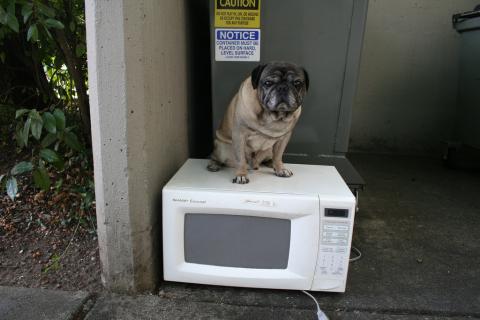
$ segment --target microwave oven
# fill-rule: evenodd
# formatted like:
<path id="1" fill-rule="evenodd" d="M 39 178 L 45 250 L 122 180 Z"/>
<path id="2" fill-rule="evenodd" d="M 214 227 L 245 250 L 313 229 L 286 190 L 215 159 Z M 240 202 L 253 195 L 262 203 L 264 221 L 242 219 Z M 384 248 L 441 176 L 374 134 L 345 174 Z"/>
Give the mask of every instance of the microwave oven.
<path id="1" fill-rule="evenodd" d="M 208 160 L 198 159 L 189 159 L 165 186 L 162 193 L 163 211 L 162 215 L 164 280 L 214 285 L 262 288 L 344 292 L 348 272 L 356 199 L 337 171 L 333 166 L 286 164 L 293 172 L 293 176 L 286 178 L 276 177 L 271 168 L 262 167 L 258 170 L 250 171 L 250 184 L 233 184 L 234 169 L 224 168 L 218 172 L 209 172 L 206 168 Z"/>

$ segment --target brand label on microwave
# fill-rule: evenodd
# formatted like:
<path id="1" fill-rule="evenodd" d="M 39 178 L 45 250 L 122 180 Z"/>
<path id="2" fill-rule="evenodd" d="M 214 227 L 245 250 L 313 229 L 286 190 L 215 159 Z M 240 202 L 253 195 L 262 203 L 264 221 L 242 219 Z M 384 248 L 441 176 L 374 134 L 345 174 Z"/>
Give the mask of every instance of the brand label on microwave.
<path id="1" fill-rule="evenodd" d="M 266 207 L 275 207 L 275 202 L 271 200 L 261 200 L 257 199 L 253 200 L 249 199 L 247 199 L 243 201 L 245 204 L 256 205 Z"/>
<path id="2" fill-rule="evenodd" d="M 206 200 L 191 199 L 173 198 L 173 202 L 189 203 L 202 204 L 206 204 Z"/>

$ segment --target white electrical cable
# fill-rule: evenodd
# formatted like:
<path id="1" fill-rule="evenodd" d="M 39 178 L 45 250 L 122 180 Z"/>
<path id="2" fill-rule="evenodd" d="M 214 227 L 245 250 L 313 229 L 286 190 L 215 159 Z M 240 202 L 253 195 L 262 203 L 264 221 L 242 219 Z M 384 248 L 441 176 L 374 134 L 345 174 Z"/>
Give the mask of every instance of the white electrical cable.
<path id="1" fill-rule="evenodd" d="M 319 305 L 316 299 L 311 294 L 306 291 L 302 290 L 302 292 L 308 296 L 312 299 L 313 299 L 316 305 L 317 309 L 317 316 L 318 320 L 329 320 L 329 319 L 325 313 L 321 310 Z"/>
<path id="2" fill-rule="evenodd" d="M 360 250 L 354 246 L 352 244 L 351 249 L 351 251 L 356 253 L 356 256 L 352 258 L 349 259 L 349 262 L 353 262 L 359 260 L 362 256 L 362 254 Z"/>
<path id="3" fill-rule="evenodd" d="M 329 320 L 328 316 L 321 310 L 319 305 L 316 299 L 311 294 L 306 291 L 302 290 L 302 292 L 311 298 L 315 302 L 317 310 L 317 316 L 318 320 Z M 356 253 L 356 256 L 352 258 L 349 259 L 349 262 L 353 262 L 359 260 L 362 256 L 362 254 L 360 250 L 354 246 L 352 245 L 350 250 Z"/>

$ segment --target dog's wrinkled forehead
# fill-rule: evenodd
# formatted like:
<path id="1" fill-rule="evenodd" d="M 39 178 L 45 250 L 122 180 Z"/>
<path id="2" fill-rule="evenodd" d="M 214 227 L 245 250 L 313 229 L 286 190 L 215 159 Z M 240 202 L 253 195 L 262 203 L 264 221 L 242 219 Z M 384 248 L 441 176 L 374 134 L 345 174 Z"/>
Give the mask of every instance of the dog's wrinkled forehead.
<path id="1" fill-rule="evenodd" d="M 304 74 L 303 70 L 299 67 L 295 65 L 286 63 L 271 63 L 266 65 L 260 77 L 261 80 L 269 77 L 274 78 L 278 78 L 278 80 L 291 80 L 291 78 L 299 78 L 297 77 L 304 78 Z"/>
<path id="2" fill-rule="evenodd" d="M 272 79 L 280 82 L 285 81 L 289 81 L 302 80 L 306 90 L 308 90 L 309 84 L 309 79 L 308 74 L 305 69 L 301 67 L 291 63 L 283 62 L 272 62 L 258 66 L 251 72 L 251 77 L 253 88 L 256 89 L 260 83 L 267 78 L 271 78 Z"/>

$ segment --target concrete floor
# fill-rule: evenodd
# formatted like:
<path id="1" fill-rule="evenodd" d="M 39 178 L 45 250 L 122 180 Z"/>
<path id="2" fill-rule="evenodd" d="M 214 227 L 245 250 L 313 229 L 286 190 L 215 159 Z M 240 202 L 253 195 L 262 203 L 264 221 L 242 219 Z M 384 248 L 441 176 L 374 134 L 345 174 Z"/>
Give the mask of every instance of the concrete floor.
<path id="1" fill-rule="evenodd" d="M 367 187 L 360 195 L 360 211 L 355 219 L 354 244 L 361 249 L 364 258 L 351 264 L 347 289 L 345 294 L 315 293 L 322 307 L 330 314 L 358 311 L 375 314 L 394 315 L 418 315 L 420 319 L 462 316 L 480 317 L 480 194 L 480 174 L 445 169 L 440 160 L 428 158 L 399 157 L 368 155 L 351 155 L 350 159 L 367 183 Z M 172 283 L 165 283 L 162 287 L 162 295 L 177 300 L 221 304 L 240 307 L 249 306 L 261 308 L 285 310 L 285 318 L 295 318 L 289 311 L 296 309 L 304 315 L 307 309 L 313 310 L 313 302 L 300 292 L 242 289 Z"/>
<path id="2" fill-rule="evenodd" d="M 449 170 L 443 167 L 440 161 L 424 158 L 355 155 L 350 158 L 368 184 L 366 190 L 360 194 L 360 211 L 355 219 L 354 244 L 363 251 L 363 258 L 351 264 L 346 294 L 314 293 L 322 308 L 331 320 L 445 320 L 480 319 L 480 196 L 480 174 Z M 220 287 L 173 283 L 163 283 L 159 295 L 131 296 L 104 293 L 93 295 L 33 289 L 0 288 L 0 319 L 85 319 L 89 320 L 120 319 L 126 320 L 171 319 L 315 319 L 314 303 L 301 292 Z M 26 309 L 24 301 L 30 301 Z M 45 308 L 46 300 L 51 308 Z"/>

